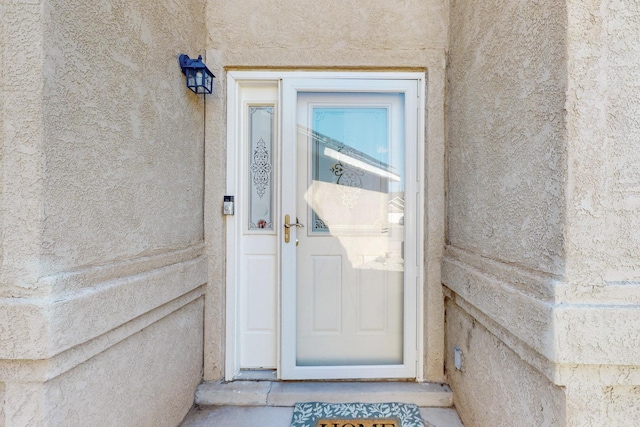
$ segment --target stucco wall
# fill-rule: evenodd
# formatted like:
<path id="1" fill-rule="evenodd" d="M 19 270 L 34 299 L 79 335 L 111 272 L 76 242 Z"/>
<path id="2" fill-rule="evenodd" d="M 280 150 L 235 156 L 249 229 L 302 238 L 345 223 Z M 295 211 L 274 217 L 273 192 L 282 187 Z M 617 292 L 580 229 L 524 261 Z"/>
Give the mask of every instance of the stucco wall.
<path id="1" fill-rule="evenodd" d="M 471 426 L 520 427 L 562 426 L 565 421 L 565 398 L 563 388 L 550 383 L 546 377 L 522 360 L 519 356 L 497 337 L 491 334 L 482 323 L 476 320 L 449 298 L 446 305 L 446 330 L 448 379 L 454 390 L 454 404 L 465 425 Z M 463 356 L 462 370 L 455 369 L 453 357 L 455 346 L 459 347 Z"/>
<path id="2" fill-rule="evenodd" d="M 640 124 L 637 119 L 640 109 L 638 80 L 640 60 L 637 28 L 640 21 L 640 8 L 637 2 L 620 0 L 603 3 L 569 2 L 569 68 L 570 74 L 567 107 L 570 119 L 568 125 L 570 157 L 568 166 L 570 175 L 568 221 L 570 228 L 568 272 L 576 285 L 585 287 L 583 294 L 590 294 L 590 286 L 615 285 L 621 283 L 636 284 L 640 283 L 640 219 L 640 157 L 637 146 L 640 135 Z"/>
<path id="3" fill-rule="evenodd" d="M 448 196 L 447 201 L 447 250 L 443 265 L 443 283 L 535 350 L 552 359 L 558 359 L 554 345 L 552 304 L 564 272 L 566 148 L 565 103 L 566 81 L 566 6 L 557 1 L 527 2 L 496 0 L 481 3 L 463 0 L 453 0 L 451 4 L 451 19 L 448 72 L 447 147 Z"/>
<path id="4" fill-rule="evenodd" d="M 610 238 L 607 246 L 608 260 L 605 278 L 608 282 L 625 281 L 640 282 L 640 178 L 640 152 L 637 145 L 640 140 L 640 122 L 637 117 L 640 109 L 640 34 L 638 30 L 640 23 L 640 4 L 632 1 L 616 1 L 610 3 L 607 13 L 609 19 L 606 29 L 607 44 L 609 48 L 602 59 L 606 66 L 608 87 L 607 94 L 607 146 L 609 150 L 607 169 L 611 182 L 608 189 L 612 199 L 608 207 L 612 214 L 608 219 L 607 227 L 610 231 Z"/>
<path id="5" fill-rule="evenodd" d="M 415 67 L 424 68 L 426 64 L 425 55 L 430 49 L 441 50 L 447 45 L 447 15 L 446 2 L 441 0 L 408 0 L 399 4 L 376 0 L 351 0 L 344 2 L 285 2 L 267 3 L 257 0 L 238 2 L 226 0 L 208 3 L 209 48 L 222 66 L 234 66 L 331 67 L 341 66 L 354 67 Z"/>
<path id="6" fill-rule="evenodd" d="M 202 359 L 203 299 L 202 297 L 112 347 L 81 365 L 47 383 L 45 399 L 53 404 L 45 408 L 47 423 L 52 426 L 159 426 L 176 427 L 193 404 L 194 389 L 201 380 Z M 145 410 L 139 410 L 140 406 L 145 406 Z"/>
<path id="7" fill-rule="evenodd" d="M 42 140 L 42 97 L 43 91 L 42 62 L 42 14 L 39 2 L 2 2 L 3 36 L 2 70 L 3 92 L 2 100 L 4 125 L 2 131 L 3 138 L 2 157 L 2 198 L 1 215 L 3 222 L 2 256 L 3 255 L 1 296 L 10 295 L 19 296 L 26 289 L 34 287 L 33 283 L 37 277 L 36 268 L 39 243 L 40 213 L 43 171 Z M 14 285 L 17 289 L 9 291 Z"/>
<path id="8" fill-rule="evenodd" d="M 5 385 L 4 383 L 0 383 L 0 402 L 2 402 L 0 405 L 0 427 L 4 427 L 6 425 L 5 420 Z"/>
<path id="9" fill-rule="evenodd" d="M 113 410 L 122 412 L 117 425 L 157 424 L 154 419 L 173 425 L 186 413 L 201 374 L 202 300 L 179 310 L 202 296 L 208 273 L 203 244 L 204 100 L 187 90 L 177 62 L 177 54 L 203 55 L 205 44 L 205 2 L 186 0 L 85 2 L 72 0 L 3 1 L 3 82 L 3 110 L 2 192 L 0 211 L 3 220 L 0 301 L 0 379 L 3 383 L 6 405 L 3 418 L 7 426 L 61 424 L 94 425 L 106 417 L 105 406 L 82 405 L 102 393 L 112 397 Z M 171 390 L 159 366 L 168 366 L 179 390 Z M 26 395 L 36 411 L 31 415 L 17 414 Z M 93 376 L 97 382 L 83 386 L 82 378 Z M 113 393 L 135 389 L 137 396 Z M 145 358 L 135 353 L 152 348 Z M 150 383 L 143 380 L 154 372 L 156 376 Z M 152 353 L 163 355 L 152 363 Z M 138 406 L 133 398 L 147 400 Z"/>
<path id="10" fill-rule="evenodd" d="M 7 230 L 3 253 L 11 253 L 5 263 L 3 295 L 42 295 L 49 292 L 48 284 L 34 286 L 33 282 L 61 272 L 184 247 L 203 240 L 202 206 L 203 178 L 204 108 L 202 98 L 192 95 L 180 82 L 182 78 L 176 57 L 181 51 L 195 56 L 204 44 L 204 2 L 155 2 L 152 8 L 145 2 L 105 2 L 90 5 L 80 1 L 53 0 L 44 2 L 9 2 L 5 9 L 6 32 L 12 35 L 6 50 L 5 77 L 12 82 L 5 100 L 5 114 L 10 123 L 6 133 L 4 194 L 13 201 L 3 208 Z"/>
<path id="11" fill-rule="evenodd" d="M 23 384 L 15 380 L 7 397 L 7 426 L 156 426 L 175 427 L 193 404 L 193 391 L 201 379 L 203 299 L 201 297 L 120 341 L 116 338 L 110 347 L 41 385 L 36 382 L 29 383 L 29 377 L 22 378 Z"/>
<path id="12" fill-rule="evenodd" d="M 42 275 L 78 267 L 187 246 L 203 239 L 202 207 L 203 191 L 203 99 L 189 92 L 181 81 L 182 76 L 176 58 L 178 53 L 197 55 L 204 42 L 203 25 L 204 2 L 140 1 L 87 3 L 79 0 L 51 0 L 45 5 L 44 72 L 44 134 L 47 175 L 44 187 L 43 262 L 40 269 Z"/>
<path id="13" fill-rule="evenodd" d="M 425 302 L 426 323 L 425 348 L 427 377 L 435 381 L 443 379 L 443 309 L 440 282 L 440 265 L 443 238 L 444 74 L 448 19 L 448 9 L 446 0 L 410 0 L 399 3 L 380 0 L 351 0 L 344 2 L 276 2 L 223 0 L 207 3 L 207 63 L 218 77 L 216 95 L 207 98 L 207 169 L 205 230 L 210 273 L 207 306 L 205 349 L 205 378 L 218 379 L 223 375 L 224 348 L 220 346 L 224 331 L 224 264 L 225 256 L 220 238 L 223 234 L 224 220 L 220 213 L 226 178 L 225 85 L 225 69 L 260 69 L 369 70 L 423 70 L 427 73 L 428 124 L 426 128 L 428 189 L 427 214 Z"/>
<path id="14" fill-rule="evenodd" d="M 451 0 L 451 15 L 448 96 L 448 240 L 451 245 L 482 256 L 541 272 L 558 274 L 563 271 L 564 167 L 564 95 L 566 83 L 564 60 L 566 11 L 561 1 L 524 2 L 509 0 L 495 0 L 479 2 Z"/>
<path id="15" fill-rule="evenodd" d="M 490 378 L 501 378 L 504 370 L 519 369 L 527 382 L 534 373 L 542 391 L 534 395 L 504 379 L 488 386 L 487 394 L 495 394 L 502 387 L 510 397 L 503 414 L 494 413 L 479 425 L 500 423 L 525 402 L 536 402 L 546 409 L 551 388 L 562 386 L 565 416 L 550 425 L 631 425 L 633 411 L 619 411 L 621 401 L 637 406 L 637 386 L 640 380 L 639 328 L 638 197 L 637 151 L 638 123 L 637 83 L 639 6 L 634 2 L 522 2 L 508 1 L 477 2 L 452 0 L 451 11 L 448 113 L 448 245 L 443 265 L 443 282 L 457 307 L 452 313 L 466 312 L 474 322 L 459 322 L 460 331 L 449 332 L 448 341 L 468 342 L 470 336 L 494 356 L 490 365 L 471 354 L 469 372 L 482 372 Z M 486 413 L 485 403 L 473 396 L 480 384 L 488 385 L 477 376 L 457 373 L 448 362 L 447 369 L 464 412 Z M 491 350 L 490 342 L 510 351 Z M 491 333 L 479 333 L 475 321 Z"/>
<path id="16" fill-rule="evenodd" d="M 4 154 L 5 130 L 5 108 L 4 101 L 7 97 L 8 94 L 4 79 L 5 74 L 3 66 L 3 70 L 0 70 L 0 91 L 2 102 L 0 102 L 0 206 L 2 206 L 2 200 L 4 176 L 3 160 Z M 5 41 L 5 11 L 4 2 L 0 6 L 0 64 L 4 65 L 4 53 L 6 48 Z M 0 266 L 3 262 L 3 245 L 0 243 Z M 4 221 L 3 214 L 3 209 L 0 208 L 0 228 Z"/>

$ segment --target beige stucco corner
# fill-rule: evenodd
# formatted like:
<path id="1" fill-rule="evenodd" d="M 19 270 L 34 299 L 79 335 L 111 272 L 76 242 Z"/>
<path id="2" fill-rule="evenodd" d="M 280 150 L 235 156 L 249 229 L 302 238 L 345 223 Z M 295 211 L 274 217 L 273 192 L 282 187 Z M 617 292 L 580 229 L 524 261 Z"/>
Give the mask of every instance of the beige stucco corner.
<path id="1" fill-rule="evenodd" d="M 3 237 L 0 246 L 0 426 L 176 425 L 191 407 L 194 391 L 202 376 L 204 287 L 208 279 L 202 226 L 204 117 L 203 101 L 186 90 L 177 61 L 177 53 L 196 54 L 204 49 L 204 1 L 140 1 L 91 3 L 63 0 L 3 2 L 0 8 L 1 105 L 0 210 Z"/>
<path id="2" fill-rule="evenodd" d="M 131 331 L 115 330 L 97 342 L 87 343 L 74 351 L 62 354 L 45 362 L 23 362 L 3 363 L 1 368 L 6 382 L 4 393 L 4 426 L 41 426 L 134 425 L 159 425 L 176 426 L 193 404 L 193 393 L 201 378 L 202 344 L 202 320 L 203 298 L 199 297 L 175 311 L 166 310 L 166 315 L 150 322 L 137 332 L 127 336 Z M 141 402 L 150 406 L 143 411 L 139 409 Z"/>
<path id="3" fill-rule="evenodd" d="M 638 64 L 637 29 L 640 13 L 635 2 L 487 2 L 452 1 L 448 77 L 448 242 L 443 264 L 443 282 L 446 286 L 447 372 L 463 422 L 473 425 L 544 425 L 573 426 L 634 425 L 638 408 L 640 324 L 640 275 L 637 228 L 638 167 L 640 158 L 636 149 L 639 129 L 635 119 L 640 107 L 637 102 Z M 461 371 L 453 366 L 453 347 L 461 348 L 464 362 Z"/>

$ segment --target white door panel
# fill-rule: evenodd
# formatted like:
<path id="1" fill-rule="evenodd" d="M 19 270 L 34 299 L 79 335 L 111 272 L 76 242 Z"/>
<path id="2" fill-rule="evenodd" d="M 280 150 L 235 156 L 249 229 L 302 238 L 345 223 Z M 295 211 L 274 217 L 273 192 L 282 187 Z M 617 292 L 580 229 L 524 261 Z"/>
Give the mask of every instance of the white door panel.
<path id="1" fill-rule="evenodd" d="M 357 89 L 350 85 L 351 91 L 335 91 L 332 82 L 323 81 L 322 90 L 313 87 L 318 81 L 293 83 L 290 87 L 285 80 L 285 95 L 284 106 L 295 107 L 295 124 L 287 122 L 287 135 L 295 139 L 295 147 L 288 146 L 283 161 L 283 213 L 292 208 L 292 217 L 305 218 L 305 228 L 295 229 L 298 246 L 283 244 L 283 263 L 284 291 L 283 318 L 294 325 L 283 324 L 283 378 L 354 378 L 415 377 L 415 303 L 409 296 L 415 296 L 416 254 L 405 256 L 405 190 L 415 191 L 415 172 L 405 167 L 406 158 L 415 158 L 415 144 L 406 151 L 407 142 L 416 137 L 405 137 L 410 125 L 405 118 L 405 109 L 415 85 L 404 84 L 400 90 L 386 82 L 369 82 Z M 415 247 L 415 237 L 408 236 L 410 247 Z M 291 118 L 291 111 L 285 110 L 284 117 Z"/>
<path id="2" fill-rule="evenodd" d="M 278 84 L 261 83 L 240 86 L 240 110 L 239 149 L 242 160 L 239 172 L 240 191 L 235 218 L 240 244 L 240 267 L 237 274 L 239 281 L 239 304 L 240 320 L 239 325 L 240 369 L 275 369 L 277 365 L 279 273 L 280 265 L 278 254 L 278 204 L 277 191 L 278 153 L 277 116 Z"/>

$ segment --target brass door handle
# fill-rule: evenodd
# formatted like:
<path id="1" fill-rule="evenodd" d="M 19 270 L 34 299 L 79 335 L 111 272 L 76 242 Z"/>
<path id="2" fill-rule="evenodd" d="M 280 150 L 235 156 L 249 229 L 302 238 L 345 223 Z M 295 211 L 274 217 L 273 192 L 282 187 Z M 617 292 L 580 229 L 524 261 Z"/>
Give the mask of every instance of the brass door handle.
<path id="1" fill-rule="evenodd" d="M 291 227 L 298 227 L 303 228 L 304 226 L 303 224 L 299 223 L 297 217 L 296 219 L 296 223 L 292 224 L 290 222 L 290 215 L 286 214 L 284 222 L 285 233 L 284 239 L 286 244 L 290 242 L 290 231 Z"/>

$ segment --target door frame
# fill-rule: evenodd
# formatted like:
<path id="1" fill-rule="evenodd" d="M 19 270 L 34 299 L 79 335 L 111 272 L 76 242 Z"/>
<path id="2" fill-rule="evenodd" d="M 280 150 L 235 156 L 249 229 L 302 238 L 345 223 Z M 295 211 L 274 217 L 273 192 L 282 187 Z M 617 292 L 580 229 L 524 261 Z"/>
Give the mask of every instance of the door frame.
<path id="1" fill-rule="evenodd" d="M 240 84 L 255 81 L 279 82 L 279 92 L 282 97 L 282 79 L 289 79 L 384 80 L 408 80 L 415 81 L 418 96 L 415 122 L 417 127 L 417 169 L 418 185 L 416 222 L 417 246 L 416 311 L 416 381 L 424 380 L 424 308 L 425 286 L 424 275 L 425 221 L 420 219 L 425 218 L 426 211 L 425 206 L 425 114 L 426 75 L 422 72 L 370 72 L 344 71 L 334 72 L 300 71 L 228 71 L 227 76 L 227 156 L 226 195 L 236 195 L 237 202 L 243 199 L 237 196 L 243 191 L 238 184 L 239 163 L 243 161 L 242 147 L 237 142 L 239 127 L 242 123 L 238 104 Z M 226 316 L 225 339 L 225 380 L 232 380 L 240 373 L 239 322 L 238 318 L 240 314 L 237 278 L 237 272 L 240 267 L 238 240 L 241 216 L 229 216 L 225 222 L 226 236 L 226 283 L 225 312 Z M 281 378 L 282 362 L 281 346 L 282 326 L 282 310 L 279 303 L 277 309 L 278 323 L 278 378 Z M 277 127 L 281 129 L 282 117 L 279 113 Z M 282 297 L 282 290 L 279 289 L 278 302 Z M 280 176 L 275 177 L 279 186 Z M 284 105 L 281 97 L 279 105 Z M 413 113 L 405 110 L 405 115 Z M 280 199 L 275 202 L 280 205 Z"/>

